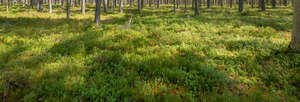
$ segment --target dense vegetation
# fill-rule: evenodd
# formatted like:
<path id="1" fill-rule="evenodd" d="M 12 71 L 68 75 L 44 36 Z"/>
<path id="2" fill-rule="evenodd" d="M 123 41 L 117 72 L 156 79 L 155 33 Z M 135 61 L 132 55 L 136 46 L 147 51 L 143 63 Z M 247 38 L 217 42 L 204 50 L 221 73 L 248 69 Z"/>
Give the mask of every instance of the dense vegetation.
<path id="1" fill-rule="evenodd" d="M 194 16 L 194 11 L 189 9 L 177 9 L 176 13 L 172 13 L 173 8 L 165 5 L 157 9 L 145 8 L 140 13 L 136 9 L 124 7 L 124 14 L 117 11 L 111 11 L 101 14 L 101 25 L 94 25 L 94 7 L 90 5 L 86 10 L 86 14 L 82 15 L 77 7 L 71 9 L 71 19 L 65 19 L 66 14 L 55 5 L 52 13 L 35 11 L 18 6 L 11 7 L 9 11 L 4 13 L 5 7 L 0 7 L 0 98 L 6 102 L 26 101 L 30 102 L 37 101 L 63 102 L 72 101 L 98 101 L 102 102 L 113 101 L 136 101 L 141 102 L 146 101 L 164 101 L 175 102 L 185 101 L 218 102 L 222 101 L 231 102 L 296 102 L 300 100 L 300 54 L 286 52 L 291 38 L 293 11 L 290 7 L 279 7 L 262 12 L 257 9 L 248 7 L 240 14 L 236 8 L 227 8 L 214 7 L 199 10 L 199 16 Z"/>

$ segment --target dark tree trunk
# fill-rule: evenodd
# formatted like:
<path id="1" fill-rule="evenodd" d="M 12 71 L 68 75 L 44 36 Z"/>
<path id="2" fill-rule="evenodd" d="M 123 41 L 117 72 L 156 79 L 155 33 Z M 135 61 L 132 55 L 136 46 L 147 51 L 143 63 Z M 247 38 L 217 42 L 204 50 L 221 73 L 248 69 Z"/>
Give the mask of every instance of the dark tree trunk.
<path id="1" fill-rule="evenodd" d="M 110 4 L 110 0 L 107 0 L 106 2 L 107 6 L 107 10 L 108 9 L 110 5 L 108 4 Z"/>
<path id="2" fill-rule="evenodd" d="M 174 0 L 173 7 L 173 11 L 175 14 L 176 10 L 176 0 Z"/>
<path id="3" fill-rule="evenodd" d="M 157 8 L 160 8 L 160 0 L 157 0 Z"/>
<path id="4" fill-rule="evenodd" d="M 295 8 L 294 13 L 295 11 L 294 16 L 294 21 L 293 30 L 292 39 L 290 44 L 290 48 L 293 50 L 298 52 L 299 54 L 300 52 L 300 28 L 299 30 L 300 26 L 300 0 L 295 0 L 294 3 L 295 6 L 293 7 L 295 7 L 294 10 Z"/>
<path id="5" fill-rule="evenodd" d="M 262 11 L 265 11 L 266 10 L 265 5 L 265 1 L 264 0 L 260 0 L 260 6 Z"/>
<path id="6" fill-rule="evenodd" d="M 254 2 L 255 4 L 254 0 L 251 0 L 251 8 L 254 8 Z"/>
<path id="7" fill-rule="evenodd" d="M 207 0 L 207 8 L 210 8 L 210 0 Z"/>
<path id="8" fill-rule="evenodd" d="M 284 6 L 288 6 L 288 1 L 287 0 L 283 0 L 283 2 Z"/>
<path id="9" fill-rule="evenodd" d="M 64 0 L 61 0 L 61 5 L 64 10 Z"/>
<path id="10" fill-rule="evenodd" d="M 141 8 L 144 8 L 144 0 L 141 0 Z"/>
<path id="11" fill-rule="evenodd" d="M 244 7 L 244 0 L 239 0 L 239 12 L 242 12 Z"/>
<path id="12" fill-rule="evenodd" d="M 100 19 L 101 19 L 100 15 L 101 11 L 100 12 L 101 8 L 101 0 L 96 0 L 96 6 L 95 15 L 95 19 L 94 20 L 97 25 L 100 24 Z"/>
<path id="13" fill-rule="evenodd" d="M 107 0 L 103 0 L 103 12 L 107 12 L 106 1 Z"/>
<path id="14" fill-rule="evenodd" d="M 43 0 L 39 0 L 39 11 L 43 11 Z"/>
<path id="15" fill-rule="evenodd" d="M 272 0 L 272 7 L 275 8 L 276 8 L 276 0 Z"/>
<path id="16" fill-rule="evenodd" d="M 123 13 L 123 4 L 122 0 L 119 0 L 119 12 L 122 13 Z"/>
<path id="17" fill-rule="evenodd" d="M 69 19 L 70 17 L 70 0 L 66 0 L 67 2 L 67 3 L 66 7 L 67 5 L 66 9 L 67 13 L 67 17 L 65 18 Z"/>
<path id="18" fill-rule="evenodd" d="M 138 0 L 137 4 L 138 2 L 138 11 L 141 11 L 142 10 L 141 5 L 141 0 Z"/>
<path id="19" fill-rule="evenodd" d="M 81 0 L 82 4 L 81 2 L 81 13 L 84 14 L 85 14 L 85 0 Z"/>
<path id="20" fill-rule="evenodd" d="M 1 6 L 4 6 L 4 0 L 1 0 Z"/>
<path id="21" fill-rule="evenodd" d="M 114 3 L 114 8 L 118 7 L 117 6 L 117 0 L 114 0 L 113 5 Z"/>
<path id="22" fill-rule="evenodd" d="M 233 4 L 233 0 L 228 1 L 230 2 L 230 8 L 232 8 Z"/>
<path id="23" fill-rule="evenodd" d="M 199 15 L 199 0 L 195 0 L 195 15 Z"/>
<path id="24" fill-rule="evenodd" d="M 33 9 L 34 4 L 34 0 L 30 0 L 30 8 Z"/>
<path id="25" fill-rule="evenodd" d="M 187 0 L 184 0 L 184 8 L 187 8 Z"/>

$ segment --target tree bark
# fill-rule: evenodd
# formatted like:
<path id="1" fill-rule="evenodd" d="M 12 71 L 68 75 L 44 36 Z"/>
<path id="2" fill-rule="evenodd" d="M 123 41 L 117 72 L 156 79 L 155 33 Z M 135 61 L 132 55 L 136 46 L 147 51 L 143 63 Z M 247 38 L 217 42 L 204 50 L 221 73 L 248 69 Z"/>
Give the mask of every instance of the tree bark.
<path id="1" fill-rule="evenodd" d="M 228 1 L 230 2 L 230 8 L 232 8 L 233 4 L 233 0 Z"/>
<path id="2" fill-rule="evenodd" d="M 293 31 L 292 38 L 290 46 L 291 49 L 298 52 L 299 54 L 300 52 L 300 0 L 295 0 L 294 3 L 295 6 L 294 7 L 295 11 L 294 9 L 294 20 Z"/>
<path id="3" fill-rule="evenodd" d="M 137 4 L 138 2 L 138 11 L 141 11 L 141 0 L 138 0 Z"/>
<path id="4" fill-rule="evenodd" d="M 106 1 L 107 0 L 103 0 L 103 12 L 107 12 Z"/>
<path id="5" fill-rule="evenodd" d="M 94 20 L 97 25 L 100 24 L 100 19 L 101 19 L 100 15 L 101 11 L 100 12 L 101 6 L 101 0 L 96 0 L 96 6 L 95 15 L 95 19 Z"/>
<path id="6" fill-rule="evenodd" d="M 39 0 L 39 6 L 38 10 L 41 11 L 43 11 L 43 0 Z"/>
<path id="7" fill-rule="evenodd" d="M 157 8 L 160 8 L 160 0 L 157 0 Z"/>
<path id="8" fill-rule="evenodd" d="M 199 0 L 195 0 L 195 15 L 198 16 L 199 14 Z"/>
<path id="9" fill-rule="evenodd" d="M 207 8 L 210 8 L 210 0 L 207 0 Z"/>
<path id="10" fill-rule="evenodd" d="M 52 0 L 49 0 L 49 6 L 48 4 L 49 8 L 49 12 L 51 15 L 52 11 Z"/>
<path id="11" fill-rule="evenodd" d="M 84 14 L 85 14 L 85 0 L 80 0 L 82 1 L 81 8 L 81 13 Z"/>
<path id="12" fill-rule="evenodd" d="M 276 0 L 272 0 L 272 7 L 275 8 L 276 8 Z"/>
<path id="13" fill-rule="evenodd" d="M 67 13 L 67 17 L 65 18 L 69 19 L 70 17 L 70 0 L 66 0 L 67 2 L 67 3 L 66 7 L 67 5 L 66 9 Z"/>
<path id="14" fill-rule="evenodd" d="M 265 5 L 265 1 L 264 0 L 260 0 L 260 6 L 262 11 L 265 11 L 266 9 Z"/>
<path id="15" fill-rule="evenodd" d="M 176 0 L 173 0 L 174 4 L 173 2 L 173 12 L 176 13 Z"/>
<path id="16" fill-rule="evenodd" d="M 242 12 L 244 7 L 244 0 L 239 0 L 239 12 Z"/>
<path id="17" fill-rule="evenodd" d="M 119 0 L 119 12 L 122 13 L 123 13 L 123 4 L 122 0 Z"/>

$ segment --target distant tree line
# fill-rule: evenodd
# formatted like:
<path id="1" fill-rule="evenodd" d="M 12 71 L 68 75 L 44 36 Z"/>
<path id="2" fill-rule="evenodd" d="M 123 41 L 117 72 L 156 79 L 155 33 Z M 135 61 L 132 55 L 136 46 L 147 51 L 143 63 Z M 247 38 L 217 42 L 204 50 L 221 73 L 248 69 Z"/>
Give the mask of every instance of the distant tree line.
<path id="1" fill-rule="evenodd" d="M 213 6 L 217 6 L 222 7 L 226 6 L 232 8 L 236 5 L 238 5 L 238 9 L 241 13 L 244 9 L 244 5 L 250 5 L 252 9 L 253 8 L 259 8 L 263 11 L 267 10 L 266 9 L 266 5 L 268 5 L 272 7 L 272 8 L 276 8 L 278 6 L 285 6 L 294 5 L 294 0 L 99 0 L 101 1 L 95 0 L 1 0 L 1 5 L 4 6 L 6 5 L 7 11 L 12 6 L 16 4 L 20 4 L 24 7 L 28 4 L 31 9 L 35 8 L 39 11 L 43 11 L 44 5 L 48 5 L 49 11 L 49 13 L 52 13 L 52 5 L 57 6 L 59 5 L 64 9 L 66 5 L 67 17 L 68 18 L 70 17 L 69 13 L 70 7 L 78 6 L 81 5 L 81 10 L 82 14 L 85 14 L 85 5 L 96 5 L 96 7 L 98 7 L 103 8 L 103 12 L 107 12 L 108 10 L 112 10 L 115 8 L 119 8 L 119 12 L 123 12 L 123 6 L 130 7 L 136 7 L 140 12 L 145 6 L 151 7 L 155 6 L 156 8 L 160 8 L 161 5 L 173 5 L 173 11 L 176 12 L 176 9 L 181 7 L 182 8 L 192 8 L 195 10 L 195 14 L 199 16 L 199 8 L 202 7 L 210 8 Z"/>

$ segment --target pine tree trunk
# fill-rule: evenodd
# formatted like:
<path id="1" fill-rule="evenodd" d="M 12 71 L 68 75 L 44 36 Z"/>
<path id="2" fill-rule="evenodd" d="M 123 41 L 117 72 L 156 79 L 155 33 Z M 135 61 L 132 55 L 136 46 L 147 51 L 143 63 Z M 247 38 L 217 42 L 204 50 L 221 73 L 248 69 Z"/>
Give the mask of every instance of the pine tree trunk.
<path id="1" fill-rule="evenodd" d="M 294 16 L 294 20 L 293 31 L 292 38 L 290 46 L 291 49 L 300 53 L 300 0 L 295 0 L 294 3 L 295 7 L 294 5 L 295 9 L 294 7 L 295 10 L 294 13 L 295 11 Z"/>
<path id="2" fill-rule="evenodd" d="M 199 15 L 199 0 L 195 0 L 195 15 Z"/>
<path id="3" fill-rule="evenodd" d="M 239 12 L 242 12 L 244 7 L 244 0 L 239 0 Z"/>
<path id="4" fill-rule="evenodd" d="M 137 4 L 138 2 L 138 10 L 141 11 L 141 0 L 138 0 Z"/>
<path id="5" fill-rule="evenodd" d="M 84 14 L 85 14 L 85 0 L 80 0 L 82 1 L 81 8 L 81 13 Z"/>
<path id="6" fill-rule="evenodd" d="M 43 0 L 39 0 L 39 11 L 43 11 Z"/>
<path id="7" fill-rule="evenodd" d="M 49 12 L 51 15 L 52 11 L 52 0 L 49 0 L 49 6 L 48 4 L 49 8 Z"/>
<path id="8" fill-rule="evenodd" d="M 264 0 L 260 0 L 260 6 L 262 11 L 265 11 L 266 10 L 265 5 L 265 1 Z"/>
<path id="9" fill-rule="evenodd" d="M 275 8 L 276 8 L 276 0 L 272 0 L 272 7 Z"/>
<path id="10" fill-rule="evenodd" d="M 173 11 L 175 14 L 176 10 L 176 0 L 173 0 L 174 4 L 173 2 Z"/>
<path id="11" fill-rule="evenodd" d="M 228 1 L 230 2 L 230 8 L 232 8 L 233 4 L 233 0 Z"/>
<path id="12" fill-rule="evenodd" d="M 100 18 L 101 10 L 100 12 L 101 8 L 101 0 L 96 0 L 96 5 L 95 16 L 95 20 L 94 20 L 97 25 L 101 23 L 100 22 L 101 16 Z"/>
<path id="13" fill-rule="evenodd" d="M 67 14 L 67 19 L 71 18 L 70 17 L 70 0 L 66 0 L 67 2 L 67 6 L 66 4 L 67 8 L 66 6 Z"/>
<path id="14" fill-rule="evenodd" d="M 107 12 L 106 1 L 107 0 L 103 0 L 103 12 Z"/>
<path id="15" fill-rule="evenodd" d="M 119 0 L 119 12 L 122 13 L 123 13 L 123 4 L 122 0 Z"/>
<path id="16" fill-rule="evenodd" d="M 210 0 L 207 0 L 207 8 L 210 8 Z"/>
<path id="17" fill-rule="evenodd" d="M 160 0 L 157 0 L 157 8 L 160 8 Z"/>

